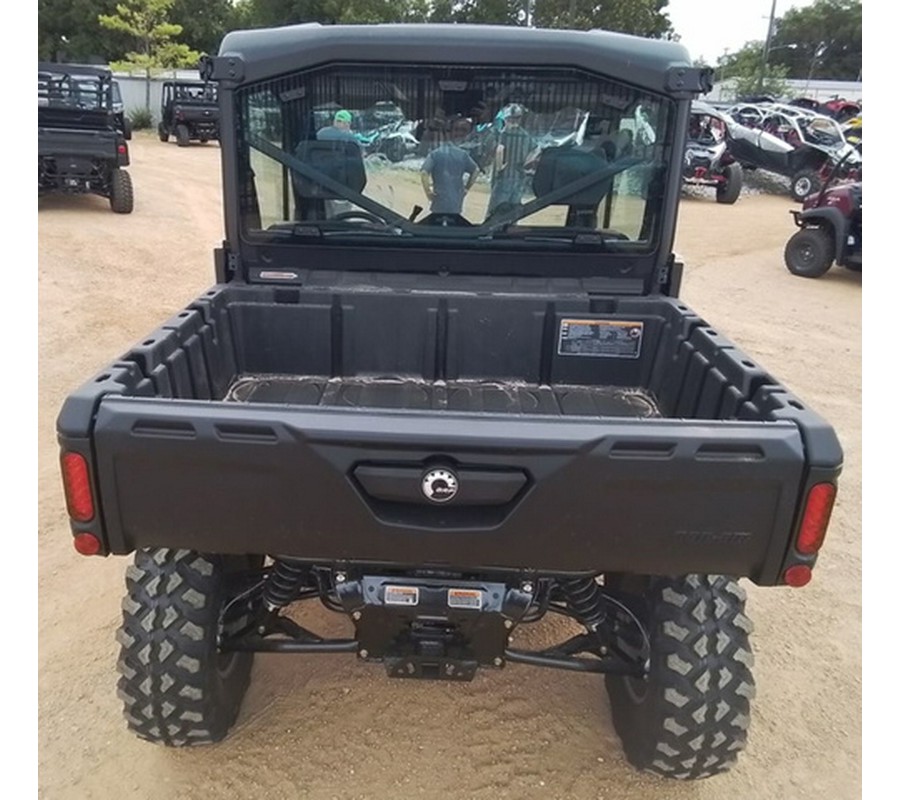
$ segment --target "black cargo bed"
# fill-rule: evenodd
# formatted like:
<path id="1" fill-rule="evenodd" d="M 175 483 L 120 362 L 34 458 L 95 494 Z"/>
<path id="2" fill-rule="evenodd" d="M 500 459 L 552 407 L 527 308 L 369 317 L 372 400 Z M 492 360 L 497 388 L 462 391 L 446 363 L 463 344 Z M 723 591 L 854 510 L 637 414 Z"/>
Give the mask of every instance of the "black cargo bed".
<path id="1" fill-rule="evenodd" d="M 649 393 L 629 387 L 607 386 L 541 385 L 516 382 L 460 381 L 428 381 L 396 378 L 336 378 L 309 376 L 262 375 L 239 375 L 227 391 L 226 400 L 241 402 L 389 409 L 442 410 L 450 411 L 612 417 L 661 417 L 656 401 Z"/>

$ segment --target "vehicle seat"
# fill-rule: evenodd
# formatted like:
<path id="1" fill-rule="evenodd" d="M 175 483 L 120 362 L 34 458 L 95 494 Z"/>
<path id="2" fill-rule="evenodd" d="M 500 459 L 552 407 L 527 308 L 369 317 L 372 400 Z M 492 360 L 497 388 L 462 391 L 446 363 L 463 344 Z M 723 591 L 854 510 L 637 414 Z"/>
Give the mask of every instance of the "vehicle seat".
<path id="1" fill-rule="evenodd" d="M 549 148 L 543 151 L 539 159 L 533 182 L 533 188 L 536 198 L 540 198 L 606 167 L 608 162 L 606 142 L 595 148 L 580 146 L 566 146 Z M 570 210 L 567 223 L 581 225 L 583 221 L 591 227 L 595 227 L 596 211 L 598 206 L 611 190 L 613 178 L 610 178 L 580 191 L 575 195 L 561 200 L 556 205 L 567 205 Z"/>
<path id="2" fill-rule="evenodd" d="M 366 185 L 366 172 L 360 148 L 354 140 L 305 140 L 300 142 L 294 153 L 296 157 L 306 165 L 353 191 L 362 193 Z M 298 219 L 316 219 L 324 217 L 322 201 L 341 199 L 336 192 L 296 172 L 291 174 Z"/>

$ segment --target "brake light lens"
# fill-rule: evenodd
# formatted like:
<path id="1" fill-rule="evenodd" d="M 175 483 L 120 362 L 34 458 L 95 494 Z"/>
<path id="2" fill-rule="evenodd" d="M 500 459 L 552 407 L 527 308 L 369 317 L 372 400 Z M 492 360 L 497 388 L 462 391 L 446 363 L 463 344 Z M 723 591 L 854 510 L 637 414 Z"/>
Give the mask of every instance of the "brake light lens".
<path id="1" fill-rule="evenodd" d="M 127 149 L 126 145 L 122 144 L 118 144 L 118 152 L 123 155 L 127 153 Z"/>
<path id="2" fill-rule="evenodd" d="M 808 495 L 796 543 L 796 550 L 803 555 L 811 555 L 817 553 L 823 544 L 825 535 L 830 519 L 836 495 L 836 487 L 830 483 L 820 483 L 812 487 Z"/>
<path id="3" fill-rule="evenodd" d="M 806 565 L 795 565 L 788 568 L 784 574 L 784 581 L 789 587 L 798 588 L 805 586 L 810 582 L 812 575 L 812 571 L 810 567 Z"/>
<path id="4" fill-rule="evenodd" d="M 63 455 L 61 459 L 61 466 L 63 478 L 65 495 L 69 516 L 74 520 L 80 522 L 90 521 L 94 516 L 94 504 L 91 489 L 87 462 L 81 454 L 69 452 Z"/>
<path id="5" fill-rule="evenodd" d="M 73 542 L 75 550 L 80 554 L 87 556 L 100 554 L 101 548 L 101 542 L 93 533 L 83 532 L 75 536 Z"/>

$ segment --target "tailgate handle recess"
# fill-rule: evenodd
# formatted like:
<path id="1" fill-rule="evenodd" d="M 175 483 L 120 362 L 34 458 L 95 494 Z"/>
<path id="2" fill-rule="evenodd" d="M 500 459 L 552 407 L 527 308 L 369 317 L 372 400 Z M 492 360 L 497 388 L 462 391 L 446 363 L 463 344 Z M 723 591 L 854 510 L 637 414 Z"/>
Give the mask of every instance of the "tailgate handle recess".
<path id="1" fill-rule="evenodd" d="M 354 468 L 353 475 L 365 494 L 375 500 L 389 502 L 431 506 L 501 506 L 511 502 L 527 483 L 527 475 L 521 470 L 492 470 L 462 469 L 450 466 L 438 465 L 420 467 L 361 465 Z M 450 491 L 443 494 L 436 493 L 431 489 L 436 485 L 443 489 L 448 481 L 451 485 Z"/>

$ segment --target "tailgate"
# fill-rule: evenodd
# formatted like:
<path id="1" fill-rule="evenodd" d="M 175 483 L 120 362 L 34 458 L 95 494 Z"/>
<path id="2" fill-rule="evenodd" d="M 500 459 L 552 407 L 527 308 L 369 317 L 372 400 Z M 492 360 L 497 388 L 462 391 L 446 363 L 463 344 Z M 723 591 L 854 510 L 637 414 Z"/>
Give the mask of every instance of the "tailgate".
<path id="1" fill-rule="evenodd" d="M 99 131 L 91 130 L 65 129 L 39 128 L 38 146 L 38 156 L 59 157 L 69 155 L 87 158 L 110 159 L 117 156 L 117 134 L 113 131 L 103 130 Z"/>
<path id="2" fill-rule="evenodd" d="M 142 546 L 171 546 L 210 552 L 253 552 L 295 556 L 317 562 L 361 561 L 388 565 L 533 570 L 548 573 L 631 571 L 643 573 L 723 573 L 750 577 L 760 583 L 774 583 L 790 537 L 804 478 L 804 451 L 799 429 L 791 422 L 598 419 L 324 408 L 314 409 L 108 396 L 99 405 L 94 432 L 96 471 L 106 537 L 112 552 L 125 553 Z M 456 495 L 439 503 L 425 497 L 423 485 L 436 471 L 449 471 L 456 482 Z"/>

